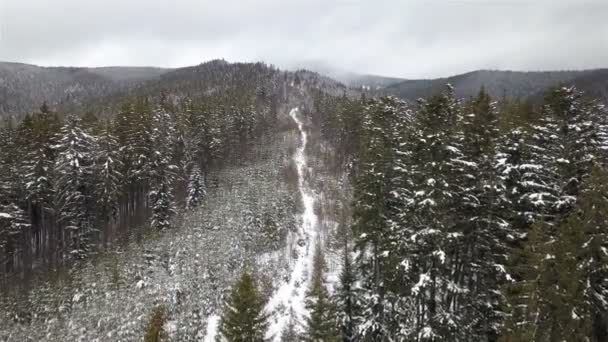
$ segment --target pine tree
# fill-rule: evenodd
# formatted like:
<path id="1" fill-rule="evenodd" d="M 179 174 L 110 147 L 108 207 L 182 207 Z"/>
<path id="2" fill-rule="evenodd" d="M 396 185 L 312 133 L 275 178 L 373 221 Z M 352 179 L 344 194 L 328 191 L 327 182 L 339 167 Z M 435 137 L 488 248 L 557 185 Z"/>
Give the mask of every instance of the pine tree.
<path id="1" fill-rule="evenodd" d="M 241 275 L 240 279 L 234 287 L 230 298 L 224 309 L 224 316 L 222 320 L 221 333 L 224 338 L 229 342 L 261 342 L 265 341 L 265 335 L 267 327 L 267 315 L 264 311 L 265 301 L 258 289 L 254 275 L 245 270 Z"/>
<path id="2" fill-rule="evenodd" d="M 206 192 L 200 169 L 197 165 L 194 165 L 191 170 L 187 188 L 187 208 L 191 210 L 199 206 L 206 196 Z"/>
<path id="3" fill-rule="evenodd" d="M 313 261 L 313 272 L 311 280 L 311 286 L 307 294 L 306 303 L 306 307 L 309 313 L 307 320 L 307 328 L 303 337 L 305 341 L 312 342 L 331 342 L 340 340 L 340 334 L 338 329 L 336 307 L 326 287 L 324 278 L 325 266 L 324 258 L 320 243 L 318 243 L 315 249 L 315 253 Z"/>

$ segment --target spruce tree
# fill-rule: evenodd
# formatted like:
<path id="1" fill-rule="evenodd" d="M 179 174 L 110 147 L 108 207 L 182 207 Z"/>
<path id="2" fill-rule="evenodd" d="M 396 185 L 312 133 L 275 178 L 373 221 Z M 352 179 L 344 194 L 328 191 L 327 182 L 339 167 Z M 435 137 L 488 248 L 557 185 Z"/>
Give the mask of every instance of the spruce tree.
<path id="1" fill-rule="evenodd" d="M 206 192 L 203 179 L 201 173 L 200 168 L 196 165 L 194 165 L 191 170 L 189 179 L 187 187 L 187 208 L 191 210 L 199 206 L 206 196 Z"/>
<path id="2" fill-rule="evenodd" d="M 229 300 L 226 304 L 222 321 L 221 332 L 222 336 L 229 342 L 261 342 L 265 341 L 265 335 L 267 328 L 267 315 L 264 310 L 266 303 L 258 288 L 253 274 L 248 271 L 244 271 L 239 280 L 235 285 Z"/>
<path id="3" fill-rule="evenodd" d="M 337 315 L 337 319 L 343 342 L 349 342 L 354 341 L 356 337 L 356 327 L 358 326 L 359 322 L 357 318 L 357 314 L 360 310 L 355 287 L 356 275 L 354 271 L 350 255 L 350 251 L 346 242 L 343 251 L 342 271 L 340 277 L 340 285 L 337 291 L 336 297 Z"/>
<path id="4" fill-rule="evenodd" d="M 58 141 L 57 149 L 58 153 L 55 170 L 57 176 L 55 197 L 59 222 L 67 232 L 68 254 L 73 258 L 80 259 L 91 251 L 96 229 L 94 225 L 94 202 L 93 198 L 94 184 L 93 173 L 95 152 L 97 142 L 94 137 L 82 129 L 80 119 L 76 117 L 70 117 L 62 128 Z"/>
<path id="5" fill-rule="evenodd" d="M 307 328 L 303 339 L 308 342 L 331 342 L 340 340 L 340 334 L 338 329 L 336 307 L 326 287 L 324 277 L 325 267 L 325 262 L 323 253 L 320 242 L 316 247 L 313 262 L 313 272 L 311 280 L 311 286 L 306 297 L 306 305 L 309 315 L 307 319 Z"/>
<path id="6" fill-rule="evenodd" d="M 98 144 L 99 148 L 96 155 L 95 174 L 95 195 L 98 211 L 98 215 L 100 222 L 103 226 L 104 242 L 107 242 L 108 235 L 110 234 L 110 227 L 112 222 L 117 220 L 120 208 L 120 200 L 123 190 L 123 175 L 121 171 L 123 167 L 119 150 L 118 142 L 108 127 L 101 128 Z"/>
<path id="7" fill-rule="evenodd" d="M 152 209 L 152 215 L 151 226 L 157 230 L 163 230 L 170 226 L 172 218 L 175 214 L 173 191 L 175 176 L 175 166 L 171 164 L 172 156 L 169 139 L 174 133 L 174 126 L 170 116 L 165 110 L 162 105 L 158 106 L 153 115 L 152 135 L 151 135 L 153 151 L 150 158 L 150 167 L 149 171 L 151 188 L 149 195 L 150 205 Z"/>
<path id="8" fill-rule="evenodd" d="M 360 169 L 355 180 L 353 212 L 355 238 L 355 248 L 360 251 L 356 264 L 361 276 L 362 291 L 360 295 L 362 306 L 359 315 L 364 335 L 372 339 L 380 339 L 389 332 L 389 321 L 396 319 L 395 315 L 388 311 L 392 308 L 386 305 L 387 297 L 393 297 L 395 292 L 387 292 L 387 274 L 392 276 L 392 272 L 384 273 L 388 270 L 393 270 L 398 261 L 397 256 L 392 254 L 394 238 L 392 229 L 394 199 L 391 195 L 395 189 L 395 171 L 396 147 L 399 141 L 398 133 L 402 117 L 407 111 L 405 105 L 394 98 L 388 97 L 370 101 L 363 114 L 362 131 L 364 139 L 360 154 Z"/>
<path id="9" fill-rule="evenodd" d="M 570 282 L 579 281 L 584 297 L 583 308 L 577 308 L 579 318 L 583 318 L 583 313 L 589 313 L 588 319 L 591 326 L 591 335 L 592 341 L 602 341 L 608 339 L 608 326 L 606 319 L 608 311 L 608 173 L 604 166 L 596 164 L 591 171 L 590 178 L 586 180 L 584 189 L 580 195 L 576 209 L 567 221 L 568 227 L 576 231 L 577 240 L 573 240 L 573 246 L 576 257 L 578 279 L 573 275 L 566 275 L 566 280 Z M 560 240 L 565 238 L 560 236 Z"/>

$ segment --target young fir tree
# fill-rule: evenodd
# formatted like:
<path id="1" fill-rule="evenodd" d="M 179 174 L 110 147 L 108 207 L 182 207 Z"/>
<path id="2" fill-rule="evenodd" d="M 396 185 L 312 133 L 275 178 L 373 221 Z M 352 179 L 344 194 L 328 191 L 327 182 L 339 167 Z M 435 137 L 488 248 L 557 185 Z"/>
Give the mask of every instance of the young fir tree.
<path id="1" fill-rule="evenodd" d="M 336 307 L 326 287 L 324 278 L 325 266 L 324 257 L 320 242 L 316 246 L 313 264 L 313 272 L 311 282 L 311 287 L 307 294 L 306 305 L 309 315 L 307 319 L 307 328 L 303 338 L 306 342 L 325 342 L 340 341 L 340 333 L 338 328 Z"/>
<path id="2" fill-rule="evenodd" d="M 203 178 L 201 174 L 200 168 L 196 165 L 194 165 L 191 170 L 189 179 L 187 187 L 187 202 L 186 204 L 188 209 L 191 210 L 199 206 L 206 196 L 206 192 Z"/>
<path id="3" fill-rule="evenodd" d="M 248 271 L 244 271 L 239 280 L 235 285 L 229 300 L 226 304 L 222 321 L 221 330 L 222 337 L 229 342 L 261 342 L 265 341 L 265 335 L 267 328 L 267 314 L 264 310 L 266 303 L 258 288 L 253 274 Z"/>

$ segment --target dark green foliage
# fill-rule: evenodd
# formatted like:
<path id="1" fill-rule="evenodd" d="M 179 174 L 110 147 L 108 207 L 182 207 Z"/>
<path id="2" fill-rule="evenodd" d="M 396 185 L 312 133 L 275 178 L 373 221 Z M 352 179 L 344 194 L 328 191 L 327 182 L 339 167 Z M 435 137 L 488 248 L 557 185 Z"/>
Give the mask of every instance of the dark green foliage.
<path id="1" fill-rule="evenodd" d="M 266 302 L 259 290 L 254 275 L 248 271 L 244 271 L 239 280 L 235 285 L 229 300 L 226 304 L 222 321 L 221 332 L 222 336 L 229 342 L 260 342 L 265 341 L 265 336 L 267 325 L 267 315 L 264 311 Z"/>
<path id="2" fill-rule="evenodd" d="M 353 211 L 356 256 L 354 273 L 345 263 L 338 302 L 344 330 L 360 333 L 363 340 L 413 340 L 556 341 L 562 339 L 576 341 L 601 341 L 607 338 L 606 311 L 608 275 L 605 270 L 607 247 L 605 170 L 608 145 L 605 109 L 573 88 L 560 87 L 549 90 L 541 107 L 525 101 L 505 99 L 497 106 L 483 89 L 476 96 L 464 101 L 456 100 L 452 87 L 419 103 L 414 111 L 390 98 L 374 100 L 351 117 L 362 117 L 358 130 L 360 150 L 352 154 L 351 174 L 355 176 Z M 350 100 L 317 95 L 316 112 L 339 113 L 332 117 L 318 115 L 326 139 L 340 148 L 339 133 L 347 127 L 339 115 Z M 355 322 L 355 328 L 348 327 L 347 322 Z"/>
<path id="3" fill-rule="evenodd" d="M 337 322 L 337 316 L 335 304 L 330 296 L 325 284 L 324 276 L 325 268 L 325 263 L 322 249 L 320 243 L 316 247 L 313 263 L 313 272 L 311 282 L 311 287 L 307 294 L 306 303 L 306 307 L 309 313 L 306 332 L 303 337 L 303 341 L 314 342 L 336 342 L 341 340 Z"/>
<path id="4" fill-rule="evenodd" d="M 145 330 L 144 338 L 144 342 L 161 342 L 165 340 L 164 329 L 164 325 L 166 321 L 166 310 L 164 306 L 161 305 L 154 308 L 148 323 Z"/>

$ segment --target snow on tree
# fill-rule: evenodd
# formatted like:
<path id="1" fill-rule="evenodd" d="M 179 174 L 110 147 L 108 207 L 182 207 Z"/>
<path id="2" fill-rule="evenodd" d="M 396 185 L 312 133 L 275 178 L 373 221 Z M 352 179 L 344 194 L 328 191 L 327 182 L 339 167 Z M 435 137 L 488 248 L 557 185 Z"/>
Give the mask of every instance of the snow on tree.
<path id="1" fill-rule="evenodd" d="M 169 140 L 175 132 L 173 123 L 170 116 L 160 104 L 153 113 L 153 119 L 151 139 L 153 151 L 150 160 L 150 186 L 149 199 L 152 212 L 151 225 L 153 229 L 162 230 L 170 227 L 172 218 L 175 214 L 173 190 L 175 175 L 175 166 L 171 164 L 172 157 Z"/>
<path id="2" fill-rule="evenodd" d="M 391 191 L 395 190 L 394 179 L 395 148 L 398 143 L 397 129 L 401 115 L 406 111 L 404 104 L 390 97 L 372 100 L 364 110 L 362 126 L 362 133 L 365 139 L 360 156 L 360 168 L 355 184 L 353 211 L 354 229 L 356 240 L 355 248 L 360 252 L 356 262 L 357 268 L 361 273 L 362 290 L 360 296 L 362 307 L 358 315 L 362 323 L 358 328 L 365 337 L 378 338 L 388 333 L 388 320 L 397 319 L 385 302 L 393 293 L 387 293 L 387 281 L 385 272 L 391 271 L 398 262 L 388 251 L 393 249 L 391 233 L 392 205 Z"/>
<path id="3" fill-rule="evenodd" d="M 31 226 L 28 221 L 26 213 L 14 204 L 0 205 L 0 261 L 2 261 L 0 269 L 6 272 L 12 271 L 12 267 L 15 263 L 14 261 L 23 258 L 23 253 L 28 251 L 23 251 L 21 241 L 29 236 L 28 231 Z"/>
<path id="4" fill-rule="evenodd" d="M 117 140 L 106 126 L 102 131 L 99 137 L 98 150 L 96 155 L 95 174 L 95 195 L 99 212 L 99 217 L 102 222 L 107 225 L 112 221 L 117 219 L 120 204 L 119 201 L 122 194 L 123 178 L 121 171 L 123 166 L 120 157 Z"/>
<path id="5" fill-rule="evenodd" d="M 76 117 L 70 117 L 63 126 L 57 139 L 59 143 L 54 147 L 57 151 L 57 158 L 55 166 L 56 184 L 55 202 L 57 206 L 57 214 L 59 222 L 63 226 L 67 233 L 68 250 L 66 251 L 71 258 L 80 259 L 92 250 L 92 244 L 95 237 L 94 214 L 95 210 L 93 194 L 94 181 L 93 176 L 93 170 L 95 161 L 96 139 L 91 135 L 82 129 L 80 119 Z"/>
<path id="6" fill-rule="evenodd" d="M 222 337 L 229 342 L 248 341 L 257 342 L 261 342 L 265 341 L 265 335 L 267 327 L 267 315 L 264 310 L 265 302 L 258 288 L 254 275 L 248 271 L 244 271 L 241 276 L 239 281 L 235 285 L 229 300 L 226 304 L 224 310 L 224 315 L 222 319 L 221 332 Z"/>
<path id="7" fill-rule="evenodd" d="M 313 263 L 313 272 L 310 287 L 306 296 L 306 305 L 309 315 L 307 319 L 307 327 L 302 340 L 309 342 L 331 342 L 340 340 L 340 333 L 337 322 L 336 306 L 328 291 L 325 283 L 324 274 L 326 266 L 322 249 L 320 243 L 317 243 Z"/>
<path id="8" fill-rule="evenodd" d="M 196 165 L 194 165 L 191 170 L 189 179 L 187 187 L 187 208 L 191 210 L 199 206 L 204 199 L 206 195 L 206 191 L 204 181 L 201 174 L 200 168 Z"/>

